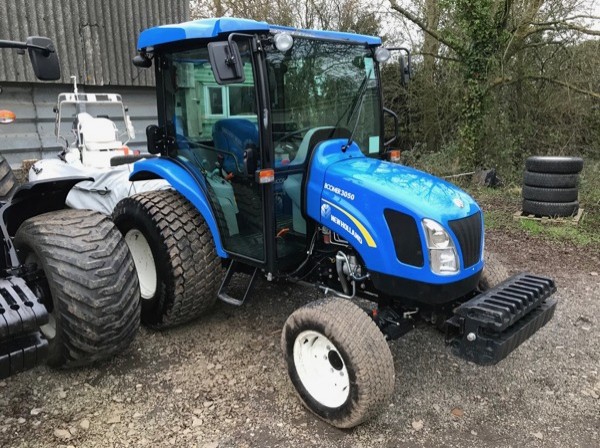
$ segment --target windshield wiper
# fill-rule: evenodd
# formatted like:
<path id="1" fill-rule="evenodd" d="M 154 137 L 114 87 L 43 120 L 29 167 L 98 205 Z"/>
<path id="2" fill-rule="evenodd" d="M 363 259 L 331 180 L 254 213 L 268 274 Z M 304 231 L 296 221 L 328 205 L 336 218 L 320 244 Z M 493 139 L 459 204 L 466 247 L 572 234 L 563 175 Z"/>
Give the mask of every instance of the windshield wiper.
<path id="1" fill-rule="evenodd" d="M 367 89 L 369 79 L 371 75 L 372 71 L 371 69 L 366 75 L 361 85 L 356 99 L 354 103 L 349 117 L 348 118 L 348 122 L 349 124 L 356 111 L 359 111 L 353 128 L 350 136 L 347 143 L 342 147 L 342 152 L 346 152 L 346 151 L 351 145 L 358 126 L 359 121 L 365 94 Z"/>

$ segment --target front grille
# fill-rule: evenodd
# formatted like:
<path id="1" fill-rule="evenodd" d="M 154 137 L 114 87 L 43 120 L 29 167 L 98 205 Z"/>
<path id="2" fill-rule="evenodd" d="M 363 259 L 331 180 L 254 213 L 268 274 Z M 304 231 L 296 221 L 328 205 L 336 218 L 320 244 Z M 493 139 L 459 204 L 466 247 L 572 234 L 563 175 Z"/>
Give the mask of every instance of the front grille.
<path id="1" fill-rule="evenodd" d="M 457 239 L 462 253 L 464 269 L 470 267 L 479 261 L 481 256 L 482 236 L 482 228 L 481 211 L 466 218 L 449 221 L 449 225 Z"/>

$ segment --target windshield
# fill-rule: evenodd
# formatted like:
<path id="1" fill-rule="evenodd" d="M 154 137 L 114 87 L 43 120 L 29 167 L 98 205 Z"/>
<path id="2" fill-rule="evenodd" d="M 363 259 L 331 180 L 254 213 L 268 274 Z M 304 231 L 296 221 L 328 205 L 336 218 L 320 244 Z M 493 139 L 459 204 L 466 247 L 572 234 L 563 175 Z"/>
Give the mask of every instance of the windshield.
<path id="1" fill-rule="evenodd" d="M 302 140 L 306 140 L 318 128 L 332 129 L 332 137 L 348 138 L 356 125 L 354 140 L 365 154 L 378 154 L 382 148 L 381 135 L 381 102 L 372 50 L 362 46 L 295 37 L 293 48 L 285 53 L 272 49 L 267 54 L 267 61 L 276 156 L 282 145 L 295 146 L 298 150 L 298 156 L 290 158 L 290 164 L 304 163 L 302 155 Z"/>

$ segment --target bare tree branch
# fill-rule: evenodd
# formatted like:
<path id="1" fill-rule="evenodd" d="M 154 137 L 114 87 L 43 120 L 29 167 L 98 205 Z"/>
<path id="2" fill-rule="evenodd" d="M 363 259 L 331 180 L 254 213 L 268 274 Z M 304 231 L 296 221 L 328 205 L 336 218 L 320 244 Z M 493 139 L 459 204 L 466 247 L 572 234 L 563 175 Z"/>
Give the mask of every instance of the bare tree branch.
<path id="1" fill-rule="evenodd" d="M 391 8 L 405 17 L 416 25 L 424 32 L 428 34 L 449 48 L 457 52 L 458 53 L 462 52 L 462 48 L 444 38 L 441 34 L 436 31 L 429 28 L 422 19 L 418 17 L 409 11 L 405 8 L 399 5 L 396 0 L 390 0 Z"/>
<path id="2" fill-rule="evenodd" d="M 570 83 L 549 77 L 541 76 L 525 75 L 517 78 L 509 77 L 503 77 L 492 80 L 488 86 L 488 90 L 502 86 L 516 83 L 525 80 L 531 80 L 544 81 L 561 86 L 579 93 L 589 96 L 593 98 L 600 99 L 600 93 L 578 87 Z"/>
<path id="3" fill-rule="evenodd" d="M 461 63 L 462 62 L 460 59 L 448 56 L 446 56 L 429 52 L 425 52 L 421 51 L 423 52 L 415 52 L 413 53 L 414 55 L 431 56 L 437 59 L 445 60 L 450 61 Z"/>

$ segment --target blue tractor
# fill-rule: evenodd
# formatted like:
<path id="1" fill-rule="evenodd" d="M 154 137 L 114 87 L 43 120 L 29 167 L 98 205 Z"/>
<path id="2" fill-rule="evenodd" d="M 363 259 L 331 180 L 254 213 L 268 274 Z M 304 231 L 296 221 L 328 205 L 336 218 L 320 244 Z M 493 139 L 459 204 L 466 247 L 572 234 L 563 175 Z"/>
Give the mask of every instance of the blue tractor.
<path id="1" fill-rule="evenodd" d="M 219 18 L 155 27 L 141 32 L 135 66 L 155 68 L 159 124 L 147 127 L 149 151 L 161 156 L 134 164 L 131 180 L 165 178 L 174 189 L 138 194 L 120 201 L 112 216 L 130 248 L 139 275 L 142 297 L 142 322 L 154 328 L 165 328 L 203 315 L 218 299 L 240 306 L 250 293 L 256 277 L 308 285 L 326 296 L 299 309 L 287 318 L 280 342 L 291 380 L 305 407 L 327 422 L 342 429 L 355 426 L 376 413 L 394 390 L 394 365 L 387 341 L 400 337 L 422 320 L 444 328 L 454 354 L 483 365 L 497 363 L 551 319 L 556 305 L 553 280 L 523 273 L 497 283 L 484 266 L 483 214 L 471 196 L 446 181 L 389 160 L 394 138 L 384 139 L 384 114 L 394 114 L 383 108 L 380 65 L 391 56 L 378 37 L 339 32 L 294 29 L 251 20 Z M 410 68 L 402 64 L 404 76 Z"/>

